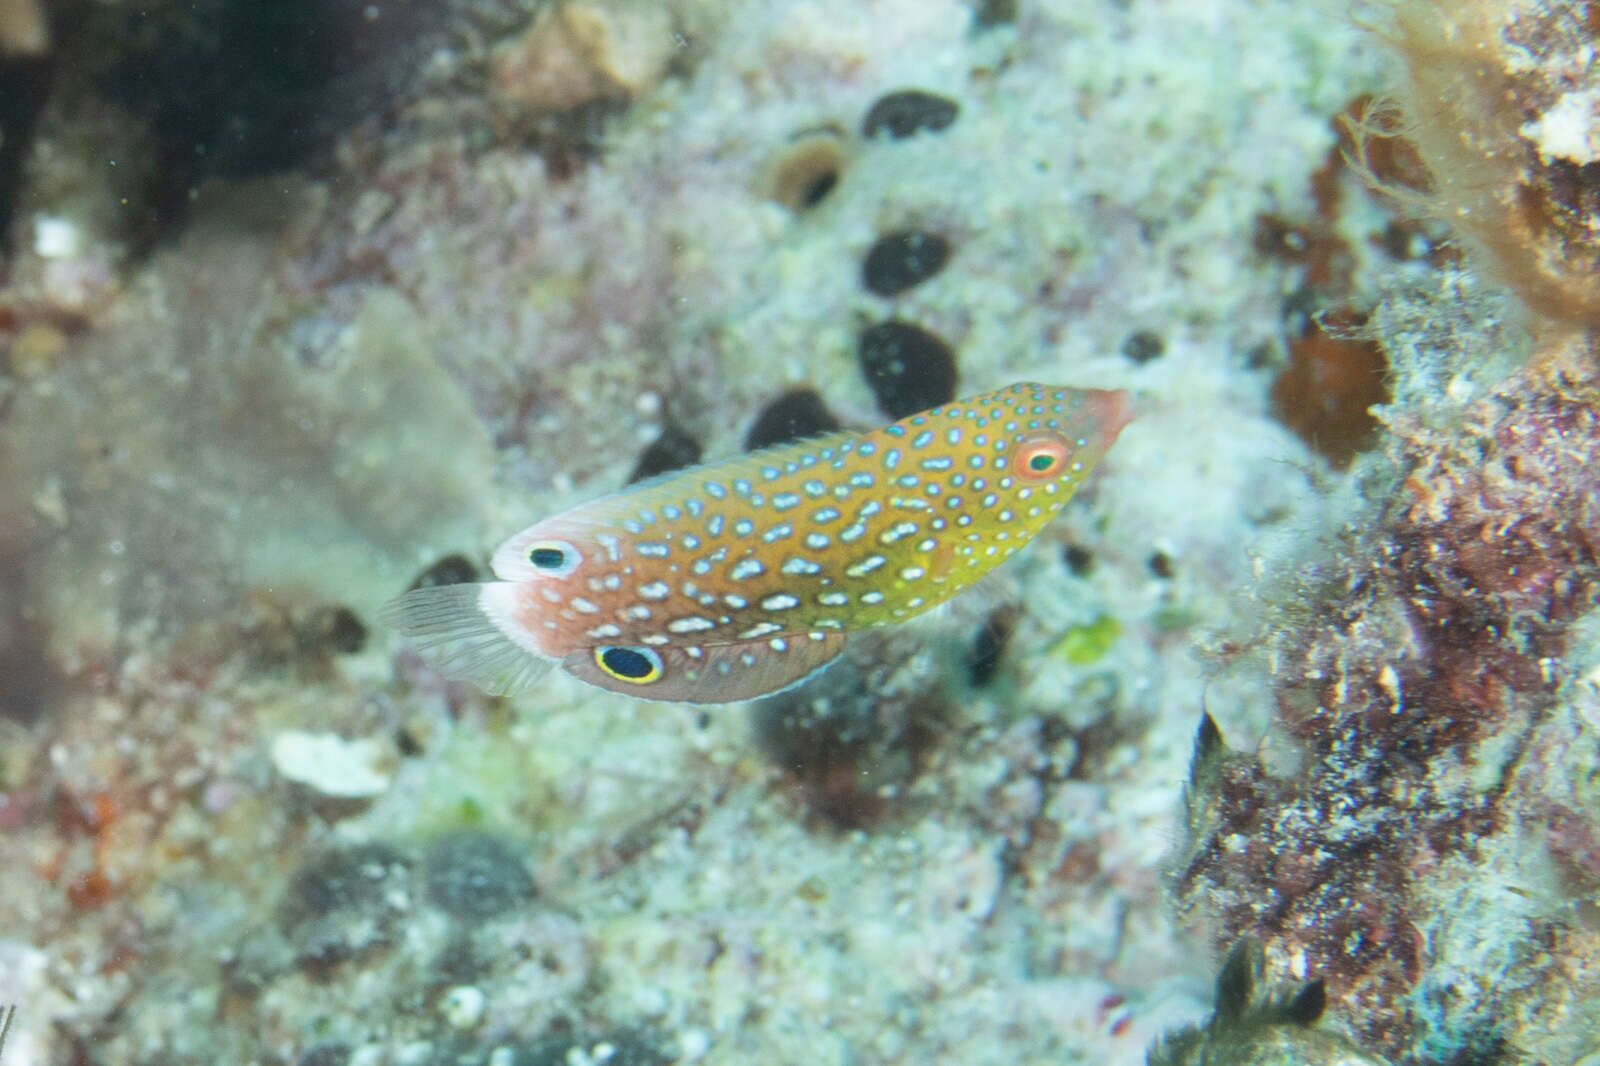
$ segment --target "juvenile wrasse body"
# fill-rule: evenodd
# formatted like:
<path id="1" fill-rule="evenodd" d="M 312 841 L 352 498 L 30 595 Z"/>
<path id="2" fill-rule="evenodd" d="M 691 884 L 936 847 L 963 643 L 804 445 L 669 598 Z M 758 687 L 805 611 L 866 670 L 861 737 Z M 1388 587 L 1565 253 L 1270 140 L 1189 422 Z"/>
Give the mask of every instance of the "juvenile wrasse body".
<path id="1" fill-rule="evenodd" d="M 714 703 L 757 698 L 797 683 L 838 657 L 850 630 L 904 621 L 950 599 L 1027 544 L 1067 502 L 1131 418 L 1126 392 L 1019 384 L 923 412 L 871 432 L 814 438 L 663 476 L 539 522 L 505 541 L 490 561 L 498 581 L 414 589 L 390 605 L 389 620 L 420 644 L 441 648 L 444 668 L 497 691 L 524 685 L 552 661 L 586 683 L 648 699 Z"/>

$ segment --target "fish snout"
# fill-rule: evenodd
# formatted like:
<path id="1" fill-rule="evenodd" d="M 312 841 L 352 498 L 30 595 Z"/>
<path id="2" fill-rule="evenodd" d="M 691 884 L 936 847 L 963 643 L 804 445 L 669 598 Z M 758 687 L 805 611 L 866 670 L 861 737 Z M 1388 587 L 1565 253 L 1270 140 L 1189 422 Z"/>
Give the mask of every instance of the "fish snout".
<path id="1" fill-rule="evenodd" d="M 1124 389 L 1111 390 L 1089 390 L 1088 411 L 1091 416 L 1094 431 L 1093 435 L 1099 448 L 1103 452 L 1109 449 L 1122 431 L 1136 416 L 1130 392 Z"/>

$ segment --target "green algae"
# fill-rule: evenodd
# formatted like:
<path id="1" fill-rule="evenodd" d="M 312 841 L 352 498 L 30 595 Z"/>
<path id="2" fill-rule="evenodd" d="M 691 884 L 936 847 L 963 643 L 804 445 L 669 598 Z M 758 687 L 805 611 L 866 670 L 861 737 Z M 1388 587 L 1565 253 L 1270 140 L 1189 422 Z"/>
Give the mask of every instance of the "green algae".
<path id="1" fill-rule="evenodd" d="M 1089 665 L 1097 662 L 1104 657 L 1121 634 L 1121 625 L 1115 618 L 1103 613 L 1087 624 L 1070 627 L 1049 651 L 1051 655 L 1073 665 Z"/>

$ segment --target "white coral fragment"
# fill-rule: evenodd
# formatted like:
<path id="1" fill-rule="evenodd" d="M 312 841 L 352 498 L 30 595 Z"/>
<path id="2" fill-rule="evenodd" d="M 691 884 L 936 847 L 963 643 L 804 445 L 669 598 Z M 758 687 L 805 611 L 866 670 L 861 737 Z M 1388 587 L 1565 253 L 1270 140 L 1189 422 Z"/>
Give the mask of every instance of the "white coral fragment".
<path id="1" fill-rule="evenodd" d="M 322 796 L 334 799 L 367 799 L 381 794 L 389 788 L 390 777 L 381 767 L 384 756 L 383 748 L 377 741 L 367 738 L 347 740 L 335 734 L 288 731 L 275 738 L 270 752 L 273 765 L 281 776 Z"/>
<path id="2" fill-rule="evenodd" d="M 1563 158 L 1582 165 L 1600 159 L 1600 86 L 1565 93 L 1536 120 L 1523 125 L 1520 132 L 1535 145 L 1546 163 Z"/>
<path id="3" fill-rule="evenodd" d="M 542 10 L 524 34 L 496 48 L 492 61 L 495 88 L 502 100 L 538 111 L 564 111 L 600 99 L 635 99 L 662 79 L 677 43 L 669 11 L 650 5 L 635 6 L 592 0 L 575 0 Z"/>

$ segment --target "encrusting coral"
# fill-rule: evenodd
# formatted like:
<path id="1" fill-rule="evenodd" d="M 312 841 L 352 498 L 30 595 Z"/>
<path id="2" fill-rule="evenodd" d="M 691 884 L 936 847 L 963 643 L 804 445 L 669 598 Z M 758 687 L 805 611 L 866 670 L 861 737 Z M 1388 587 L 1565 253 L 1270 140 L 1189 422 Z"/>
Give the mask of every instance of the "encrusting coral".
<path id="1" fill-rule="evenodd" d="M 1305 563 L 1267 628 L 1278 706 L 1277 730 L 1260 753 L 1229 752 L 1214 727 L 1201 732 L 1188 799 L 1189 836 L 1173 871 L 1181 906 L 1210 920 L 1217 943 L 1258 935 L 1271 956 L 1324 977 L 1328 994 L 1369 1046 L 1403 1061 L 1527 1063 L 1585 1060 L 1597 1050 L 1600 935 L 1572 903 L 1592 889 L 1600 827 L 1591 783 L 1600 753 L 1590 698 L 1596 649 L 1590 622 L 1600 590 L 1600 182 L 1600 6 L 1517 0 L 1502 3 L 1423 1 L 1381 5 L 1375 27 L 1406 67 L 1398 104 L 1349 110 L 1350 160 L 1405 210 L 1448 223 L 1465 255 L 1426 286 L 1393 286 L 1367 327 L 1393 366 L 1394 403 L 1378 410 L 1386 441 L 1356 472 L 1368 504 L 1351 518 L 1328 556 Z M 1521 313 L 1481 292 L 1479 277 L 1505 283 Z"/>
<path id="2" fill-rule="evenodd" d="M 1594 56 L 1600 20 L 1597 5 L 1536 0 L 1411 0 L 1384 5 L 1375 27 L 1405 64 L 1406 75 L 1398 101 L 1405 119 L 1398 124 L 1428 173 L 1421 190 L 1374 175 L 1402 204 L 1446 221 L 1479 255 L 1475 265 L 1508 284 L 1532 312 L 1551 323 L 1600 326 L 1600 150 L 1600 64 Z M 1395 135 L 1394 113 L 1378 107 L 1350 120 L 1358 163 L 1376 171 L 1369 149 Z"/>

